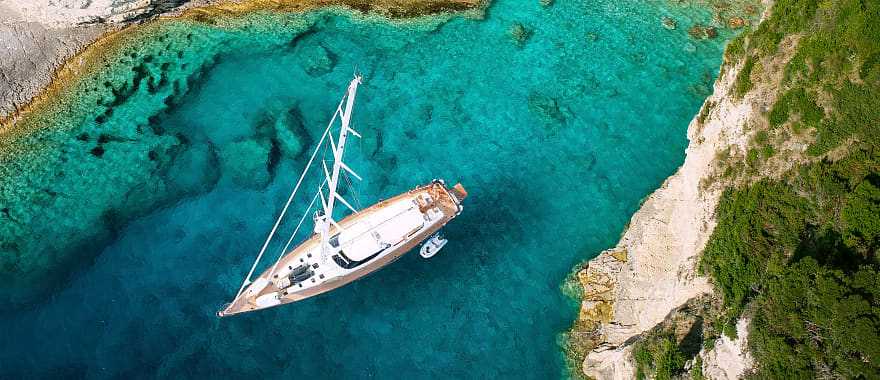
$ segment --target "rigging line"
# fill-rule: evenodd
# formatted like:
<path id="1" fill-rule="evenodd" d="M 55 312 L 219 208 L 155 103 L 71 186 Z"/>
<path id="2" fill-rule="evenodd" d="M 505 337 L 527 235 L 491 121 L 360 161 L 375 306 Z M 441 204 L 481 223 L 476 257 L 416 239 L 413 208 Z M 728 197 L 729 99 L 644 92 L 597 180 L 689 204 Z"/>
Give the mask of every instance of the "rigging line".
<path id="1" fill-rule="evenodd" d="M 363 208 L 359 198 L 358 191 L 353 184 L 353 182 L 350 177 L 349 173 L 345 173 L 344 179 L 345 179 L 347 186 L 348 189 L 354 198 L 356 204 L 358 209 L 362 210 Z"/>
<path id="2" fill-rule="evenodd" d="M 315 196 L 312 199 L 308 207 L 303 214 L 297 225 L 286 244 L 281 251 L 278 258 L 274 264 L 269 272 L 268 278 L 271 278 L 275 271 L 279 262 L 284 254 L 288 249 L 299 230 L 301 226 L 309 212 L 313 207 L 320 193 L 321 192 L 316 192 Z M 319 187 L 320 190 L 326 183 L 325 179 Z"/>
<path id="3" fill-rule="evenodd" d="M 360 200 L 360 193 L 359 188 L 355 188 L 353 184 L 352 183 L 354 197 L 359 209 L 363 209 L 362 203 Z"/>
<path id="4" fill-rule="evenodd" d="M 311 156 L 304 170 L 298 180 L 293 190 L 287 200 L 269 235 L 263 245 L 255 261 L 242 284 L 234 299 L 235 300 L 241 295 L 245 288 L 249 284 L 250 279 L 267 247 L 278 228 L 286 212 L 293 200 L 309 169 L 325 139 L 328 135 L 337 117 L 340 113 L 341 107 L 347 96 L 343 96 L 329 123 Z"/>
<path id="5" fill-rule="evenodd" d="M 293 234 L 284 247 L 279 249 L 278 259 L 276 259 L 276 265 L 283 255 L 288 249 L 294 236 L 295 236 L 297 232 L 304 220 L 311 210 L 318 195 L 317 193 L 305 211 L 293 233 Z M 319 191 L 323 188 L 327 181 L 326 182 L 326 178 L 319 186 Z M 273 270 L 274 272 L 274 265 Z"/>

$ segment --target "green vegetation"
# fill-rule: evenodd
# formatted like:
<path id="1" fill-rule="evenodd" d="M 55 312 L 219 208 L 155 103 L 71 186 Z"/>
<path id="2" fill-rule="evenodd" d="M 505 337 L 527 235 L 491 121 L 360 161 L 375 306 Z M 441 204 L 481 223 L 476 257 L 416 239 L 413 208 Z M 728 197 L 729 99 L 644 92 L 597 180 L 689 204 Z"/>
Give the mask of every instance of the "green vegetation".
<path id="1" fill-rule="evenodd" d="M 748 56 L 745 61 L 741 70 L 738 74 L 735 80 L 734 94 L 737 98 L 741 98 L 749 91 L 753 88 L 753 84 L 751 80 L 751 74 L 757 59 L 753 56 Z"/>
<path id="2" fill-rule="evenodd" d="M 700 124 L 704 124 L 708 116 L 711 111 L 716 105 L 716 103 L 712 101 L 707 101 L 707 103 L 701 108 L 700 112 L 697 117 L 698 121 Z"/>
<path id="3" fill-rule="evenodd" d="M 744 47 L 745 42 L 745 38 L 748 33 L 748 29 L 741 34 L 736 37 L 727 44 L 724 54 L 725 61 L 733 62 L 734 61 L 745 53 Z"/>
<path id="4" fill-rule="evenodd" d="M 880 99 L 877 95 L 880 91 L 880 2 L 852 0 L 837 1 L 795 0 L 776 1 L 771 17 L 746 39 L 751 53 L 766 56 L 776 54 L 784 35 L 797 35 L 801 37 L 793 56 L 785 66 L 782 94 L 770 113 L 769 119 L 772 126 L 778 126 L 792 119 L 798 120 L 794 126 L 795 130 L 806 128 L 815 129 L 816 141 L 808 151 L 811 155 L 820 155 L 852 139 L 876 145 L 880 140 Z M 816 99 L 829 99 L 821 104 L 816 103 Z M 823 109 L 831 111 L 827 116 Z"/>
<path id="5" fill-rule="evenodd" d="M 772 157 L 776 151 L 770 141 L 769 133 L 763 130 L 757 132 L 753 144 L 753 149 L 764 159 Z"/>
<path id="6" fill-rule="evenodd" d="M 658 337 L 650 337 L 634 346 L 634 355 L 637 367 L 636 378 L 640 380 L 649 377 L 658 380 L 670 380 L 673 376 L 683 372 L 686 359 L 685 355 L 679 348 L 674 338 L 670 336 L 660 336 Z"/>
<path id="7" fill-rule="evenodd" d="M 819 122 L 824 116 L 823 110 L 818 107 L 813 100 L 815 96 L 809 96 L 804 88 L 795 88 L 780 96 L 774 105 L 768 117 L 771 126 L 776 127 L 789 120 L 791 114 L 798 114 L 800 118 L 800 122 L 803 126 L 795 124 L 792 128 L 796 131 L 803 130 L 803 127 L 817 127 Z"/>
<path id="8" fill-rule="evenodd" d="M 752 179 L 747 184 L 725 190 L 717 209 L 718 224 L 703 254 L 700 270 L 711 276 L 725 304 L 717 323 L 731 335 L 734 323 L 746 311 L 751 315 L 750 348 L 758 364 L 753 377 L 764 379 L 815 378 L 880 378 L 880 243 L 880 2 L 855 0 L 826 1 L 810 0 L 779 0 L 774 4 L 770 18 L 743 39 L 728 46 L 729 60 L 745 56 L 744 67 L 735 80 L 735 93 L 739 98 L 753 87 L 751 72 L 756 63 L 788 56 L 777 98 L 767 115 L 770 128 L 783 133 L 779 134 L 758 131 L 745 158 L 746 163 L 731 163 L 727 170 L 740 171 Z M 776 154 L 775 140 L 796 134 L 808 134 L 813 138 L 802 161 L 780 179 L 759 179 L 761 161 Z M 790 35 L 793 52 L 779 48 Z"/>
<path id="9" fill-rule="evenodd" d="M 702 358 L 698 355 L 695 360 L 694 364 L 691 368 L 690 373 L 690 378 L 693 380 L 704 380 L 705 378 L 702 372 Z"/>
<path id="10" fill-rule="evenodd" d="M 693 378 L 702 379 L 701 369 L 702 361 L 698 354 L 705 346 L 707 342 L 713 342 L 719 335 L 717 321 L 713 316 L 718 314 L 721 306 L 717 299 L 707 296 L 692 299 L 682 306 L 673 311 L 659 324 L 644 334 L 633 345 L 633 356 L 635 360 L 636 378 L 667 379 Z M 686 371 L 686 365 L 689 361 L 692 365 Z"/>
<path id="11" fill-rule="evenodd" d="M 880 374 L 880 321 L 880 313 L 877 309 L 877 301 L 880 297 L 880 277 L 872 266 L 863 266 L 853 272 L 843 271 L 821 263 L 813 257 L 807 257 L 796 262 L 781 274 L 772 278 L 766 285 L 766 291 L 773 297 L 761 297 L 758 303 L 759 310 L 752 324 L 754 353 L 760 362 L 760 376 L 767 378 L 811 378 L 819 374 L 825 377 L 858 378 L 877 378 Z"/>
<path id="12" fill-rule="evenodd" d="M 718 224 L 703 254 L 702 269 L 711 275 L 722 292 L 726 304 L 734 315 L 739 315 L 745 305 L 754 294 L 752 285 L 762 283 L 764 278 L 773 273 L 778 273 L 784 266 L 786 259 L 799 244 L 808 205 L 784 184 L 763 181 L 741 190 L 726 190 L 717 208 Z"/>
<path id="13" fill-rule="evenodd" d="M 718 207 L 718 224 L 702 258 L 702 269 L 711 275 L 724 298 L 726 326 L 730 326 L 751 302 L 753 314 L 751 347 L 759 364 L 758 375 L 762 378 L 802 378 L 810 374 L 825 372 L 847 378 L 880 376 L 880 279 L 877 275 L 880 265 L 876 253 L 880 247 L 880 153 L 865 145 L 848 157 L 835 162 L 823 161 L 803 167 L 784 181 L 762 180 L 744 188 L 726 191 Z"/>

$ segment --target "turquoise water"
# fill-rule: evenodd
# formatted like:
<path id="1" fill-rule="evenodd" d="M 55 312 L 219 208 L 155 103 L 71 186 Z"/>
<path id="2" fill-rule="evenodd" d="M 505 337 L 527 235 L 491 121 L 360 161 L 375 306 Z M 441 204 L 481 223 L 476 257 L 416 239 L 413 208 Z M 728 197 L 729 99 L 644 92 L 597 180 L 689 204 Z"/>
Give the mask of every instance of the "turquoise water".
<path id="1" fill-rule="evenodd" d="M 693 42 L 683 30 L 663 30 L 659 18 L 670 14 L 683 25 L 710 17 L 700 9 L 672 8 L 661 2 L 561 0 L 545 9 L 535 1 L 498 0 L 482 20 L 463 18 L 395 25 L 332 13 L 312 13 L 278 30 L 226 31 L 205 26 L 168 26 L 172 37 L 191 27 L 193 45 L 169 43 L 162 55 L 138 54 L 122 61 L 140 68 L 107 75 L 129 83 L 127 96 L 113 83 L 90 91 L 115 98 L 91 103 L 84 113 L 58 117 L 59 132 L 45 133 L 54 152 L 39 173 L 65 169 L 48 184 L 49 201 L 16 205 L 10 197 L 7 220 L 29 207 L 43 207 L 50 220 L 2 230 L 20 240 L 2 246 L 27 256 L 35 246 L 49 258 L 34 267 L 75 262 L 33 282 L 35 295 L 0 314 L 6 337 L 0 341 L 0 377 L 242 377 L 246 376 L 344 378 L 554 378 L 565 373 L 557 337 L 574 319 L 577 306 L 558 289 L 571 267 L 614 243 L 639 202 L 682 162 L 687 124 L 707 94 L 719 63 L 723 39 Z M 366 205 L 438 177 L 462 182 L 470 193 L 463 214 L 444 229 L 450 244 L 431 261 L 412 255 L 353 285 L 300 303 L 219 321 L 213 314 L 233 295 L 301 168 L 355 69 L 365 74 L 352 124 L 365 138 L 352 142 L 348 163 L 366 179 L 349 195 Z M 529 38 L 511 36 L 513 23 L 522 23 Z M 28 293 L 27 282 L 5 291 Z M 101 220 L 82 229 L 82 220 Z M 27 181 L 22 194 L 39 181 Z"/>

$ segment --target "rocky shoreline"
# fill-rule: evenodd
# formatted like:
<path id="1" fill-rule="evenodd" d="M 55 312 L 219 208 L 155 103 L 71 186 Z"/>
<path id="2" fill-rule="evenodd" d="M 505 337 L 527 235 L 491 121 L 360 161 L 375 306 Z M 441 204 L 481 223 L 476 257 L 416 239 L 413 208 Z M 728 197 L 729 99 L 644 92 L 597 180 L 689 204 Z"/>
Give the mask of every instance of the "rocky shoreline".
<path id="1" fill-rule="evenodd" d="M 744 146 L 747 141 L 741 131 L 751 115 L 750 107 L 733 101 L 729 96 L 736 70 L 728 70 L 716 83 L 714 94 L 705 102 L 717 104 L 703 124 L 694 119 L 689 126 L 688 138 L 691 142 L 683 166 L 648 198 L 631 220 L 629 227 L 616 247 L 603 252 L 577 274 L 585 291 L 579 318 L 597 322 L 597 346 L 587 354 L 583 363 L 583 373 L 596 378 L 628 379 L 636 376 L 630 358 L 633 338 L 662 322 L 671 311 L 694 297 L 713 291 L 707 279 L 697 275 L 698 258 L 716 224 L 713 215 L 722 189 L 701 189 L 700 183 L 714 172 L 713 161 L 717 152 L 732 145 Z"/>
<path id="2" fill-rule="evenodd" d="M 67 0 L 55 2 L 33 2 L 26 0 L 12 0 L 0 3 L 0 45 L 9 53 L 0 57 L 0 120 L 13 117 L 58 80 L 57 73 L 60 68 L 104 36 L 158 16 L 182 16 L 199 20 L 218 14 L 238 14 L 255 10 L 303 11 L 320 7 L 343 6 L 363 12 L 375 12 L 387 17 L 402 18 L 438 13 L 482 8 L 486 2 L 482 0 L 421 0 L 417 1 L 395 0 L 366 1 L 358 0 L 179 0 L 172 1 L 148 0 L 103 1 Z"/>
<path id="3" fill-rule="evenodd" d="M 53 81 L 55 72 L 67 61 L 106 34 L 149 17 L 190 7 L 208 5 L 211 0 L 181 1 L 168 3 L 145 0 L 131 0 L 119 2 L 65 0 L 60 2 L 32 2 L 24 0 L 15 0 L 0 3 L 0 44 L 10 53 L 0 58 L 0 120 L 25 106 Z"/>
<path id="4" fill-rule="evenodd" d="M 595 379 L 631 379 L 637 376 L 632 349 L 640 337 L 669 318 L 672 313 L 693 299 L 714 293 L 708 279 L 698 273 L 699 258 L 716 225 L 715 210 L 724 188 L 711 180 L 718 170 L 717 158 L 720 152 L 731 151 L 746 152 L 751 134 L 748 126 L 761 118 L 760 101 L 754 96 L 738 100 L 734 95 L 735 81 L 743 63 L 725 62 L 715 84 L 713 93 L 704 103 L 699 114 L 690 123 L 688 129 L 689 144 L 685 161 L 675 174 L 667 179 L 662 186 L 647 198 L 638 212 L 634 214 L 627 229 L 616 247 L 605 251 L 576 271 L 574 278 L 582 288 L 580 313 L 573 327 L 568 333 L 568 355 L 580 363 L 583 374 Z M 703 375 L 717 379 L 738 379 L 750 366 L 751 360 L 744 350 L 747 324 L 740 323 L 743 328 L 738 340 L 718 339 L 712 348 L 701 351 Z M 765 9 L 769 9 L 771 4 L 764 2 Z"/>

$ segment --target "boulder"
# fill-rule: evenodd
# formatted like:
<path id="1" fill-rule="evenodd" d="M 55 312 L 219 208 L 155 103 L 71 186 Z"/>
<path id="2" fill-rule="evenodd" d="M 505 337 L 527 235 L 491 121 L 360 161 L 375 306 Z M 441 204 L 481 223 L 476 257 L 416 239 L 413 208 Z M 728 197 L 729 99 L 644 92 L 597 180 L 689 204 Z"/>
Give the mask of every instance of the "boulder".
<path id="1" fill-rule="evenodd" d="M 732 17 L 728 20 L 727 25 L 730 29 L 739 29 L 745 26 L 746 25 L 746 21 L 745 19 L 741 17 L 735 16 L 736 17 Z"/>
<path id="2" fill-rule="evenodd" d="M 701 24 L 697 23 L 691 27 L 688 31 L 689 34 L 692 38 L 700 40 L 716 38 L 718 34 L 716 28 L 711 26 L 705 26 Z"/>

